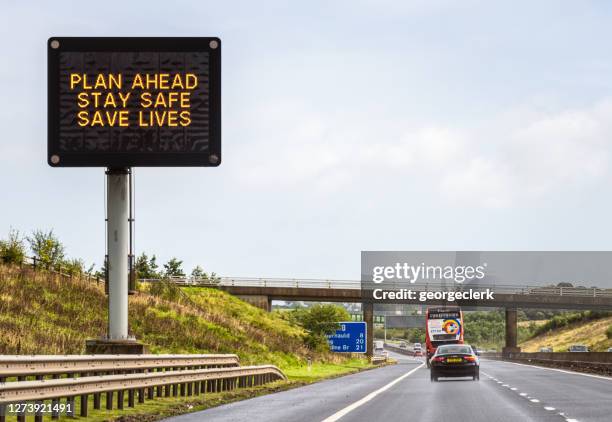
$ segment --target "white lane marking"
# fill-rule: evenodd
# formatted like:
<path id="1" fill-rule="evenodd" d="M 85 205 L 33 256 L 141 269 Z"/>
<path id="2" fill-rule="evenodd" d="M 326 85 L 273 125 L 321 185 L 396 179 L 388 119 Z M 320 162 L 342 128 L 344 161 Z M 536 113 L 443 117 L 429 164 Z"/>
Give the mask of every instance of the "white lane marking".
<path id="1" fill-rule="evenodd" d="M 335 413 L 322 421 L 323 422 L 333 422 L 337 421 L 344 416 L 353 410 L 361 406 L 371 400 L 378 395 L 383 392 L 389 389 L 396 384 L 406 378 L 419 369 L 425 365 L 422 362 L 420 365 L 375 391 L 367 395 L 361 399 Z"/>
<path id="2" fill-rule="evenodd" d="M 548 370 L 560 372 L 573 375 L 577 375 L 600 379 L 608 381 L 612 381 L 612 377 L 609 377 L 597 375 L 578 372 L 573 371 L 569 371 L 555 368 L 544 367 L 540 366 L 523 364 L 514 362 L 504 361 L 498 361 L 501 362 L 506 363 L 533 368 L 544 370 Z"/>
<path id="3" fill-rule="evenodd" d="M 531 402 L 536 403 L 540 403 L 540 399 L 533 398 L 527 395 L 527 393 L 519 393 L 520 396 L 525 397 Z M 515 387 L 511 387 L 507 384 L 503 384 L 502 387 L 506 387 L 513 391 L 519 390 Z M 550 411 L 555 410 L 555 408 L 554 407 L 546 406 L 543 408 Z M 485 376 L 490 377 L 488 374 L 483 372 Z M 498 381 L 498 385 L 503 383 Z M 568 422 L 567 418 L 565 422 Z"/>
<path id="4" fill-rule="evenodd" d="M 519 393 L 520 396 L 525 397 L 531 402 L 536 403 L 540 403 L 540 399 L 533 398 L 526 393 Z M 565 418 L 565 422 L 580 422 L 578 421 L 579 420 L 566 418 L 564 412 L 563 414 L 562 412 L 558 414 Z M 553 407 L 547 406 L 544 406 L 544 409 L 548 411 L 552 411 L 557 410 Z M 513 387 L 509 387 L 508 383 L 501 386 L 510 388 L 510 390 L 515 391 L 517 391 L 517 388 Z M 490 378 L 492 377 L 487 373 L 483 372 L 484 375 Z M 497 382 L 498 384 L 502 384 L 502 382 L 498 381 Z M 526 366 L 531 366 L 529 365 L 523 365 Z"/>

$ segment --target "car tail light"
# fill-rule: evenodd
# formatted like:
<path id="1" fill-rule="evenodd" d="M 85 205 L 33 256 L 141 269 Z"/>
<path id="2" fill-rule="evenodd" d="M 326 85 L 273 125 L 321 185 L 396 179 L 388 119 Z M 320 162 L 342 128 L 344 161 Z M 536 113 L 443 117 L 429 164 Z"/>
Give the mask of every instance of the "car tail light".
<path id="1" fill-rule="evenodd" d="M 475 357 L 477 356 L 466 356 L 464 357 L 465 361 L 471 362 L 475 362 L 477 358 Z"/>
<path id="2" fill-rule="evenodd" d="M 445 358 L 443 357 L 434 357 L 432 360 L 436 362 L 444 362 L 445 360 Z"/>

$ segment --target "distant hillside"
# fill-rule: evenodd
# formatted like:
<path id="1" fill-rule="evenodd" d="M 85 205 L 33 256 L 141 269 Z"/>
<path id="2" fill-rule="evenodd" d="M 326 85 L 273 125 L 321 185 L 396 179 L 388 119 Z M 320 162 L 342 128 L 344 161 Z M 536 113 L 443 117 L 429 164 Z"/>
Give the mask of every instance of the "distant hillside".
<path id="1" fill-rule="evenodd" d="M 528 352 L 537 352 L 542 347 L 552 347 L 555 352 L 567 351 L 568 347 L 573 344 L 583 344 L 588 346 L 591 351 L 605 351 L 612 346 L 612 339 L 608 339 L 606 332 L 612 325 L 612 317 L 606 317 L 587 321 L 578 321 L 565 326 L 553 329 L 537 335 L 530 339 L 519 344 L 523 351 Z M 541 325 L 538 329 L 542 329 L 546 325 Z"/>
<path id="2" fill-rule="evenodd" d="M 142 286 L 143 291 L 130 297 L 130 329 L 135 336 L 149 345 L 153 353 L 238 353 L 243 364 L 270 363 L 285 367 L 305 362 L 309 353 L 316 360 L 339 361 L 343 358 L 330 354 L 312 354 L 303 345 L 303 330 L 273 313 L 268 313 L 216 289 L 194 288 L 183 291 L 175 286 Z M 84 352 L 85 339 L 99 337 L 106 332 L 107 299 L 101 286 L 85 281 L 62 279 L 54 275 L 26 270 L 21 274 L 19 267 L 0 265 L 0 354 L 76 354 Z"/>

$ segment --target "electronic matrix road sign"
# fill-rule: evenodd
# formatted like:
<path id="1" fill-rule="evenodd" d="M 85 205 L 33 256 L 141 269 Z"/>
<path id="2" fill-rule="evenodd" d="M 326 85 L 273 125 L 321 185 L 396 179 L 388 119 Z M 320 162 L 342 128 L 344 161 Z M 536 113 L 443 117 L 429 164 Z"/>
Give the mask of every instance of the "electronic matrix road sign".
<path id="1" fill-rule="evenodd" d="M 103 166 L 113 168 L 140 166 L 218 166 L 221 161 L 221 43 L 218 38 L 73 38 L 53 37 L 48 40 L 48 163 L 55 167 Z"/>

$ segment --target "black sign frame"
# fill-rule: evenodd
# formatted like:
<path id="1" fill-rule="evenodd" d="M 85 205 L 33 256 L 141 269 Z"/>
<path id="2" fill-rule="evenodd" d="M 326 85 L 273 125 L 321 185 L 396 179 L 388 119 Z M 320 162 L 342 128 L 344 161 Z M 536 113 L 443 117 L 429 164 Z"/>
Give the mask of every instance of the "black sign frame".
<path id="1" fill-rule="evenodd" d="M 48 149 L 47 160 L 51 167 L 103 167 L 114 168 L 137 167 L 190 167 L 194 166 L 215 167 L 221 163 L 221 40 L 216 37 L 50 37 L 47 42 L 48 54 Z M 103 153 L 95 152 L 59 152 L 60 136 L 60 52 L 208 52 L 210 59 L 209 95 L 210 109 L 209 138 L 208 149 L 205 153 L 199 152 L 195 153 L 149 152 L 145 153 L 131 152 Z"/>

